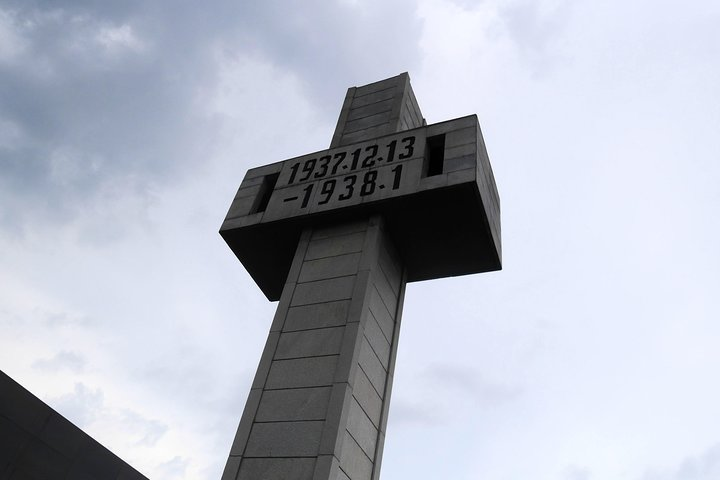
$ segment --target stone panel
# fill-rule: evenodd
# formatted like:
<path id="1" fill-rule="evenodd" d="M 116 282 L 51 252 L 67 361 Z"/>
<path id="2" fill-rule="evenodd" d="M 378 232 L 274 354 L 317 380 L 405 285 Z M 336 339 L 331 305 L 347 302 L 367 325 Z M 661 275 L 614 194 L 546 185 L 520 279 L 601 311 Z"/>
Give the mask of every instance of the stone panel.
<path id="1" fill-rule="evenodd" d="M 362 409 L 354 397 L 350 405 L 347 430 L 369 458 L 375 457 L 375 451 L 378 433 L 377 430 L 367 415 Z"/>
<path id="2" fill-rule="evenodd" d="M 362 369 L 357 369 L 353 387 L 353 395 L 363 409 L 368 415 L 370 419 L 376 427 L 380 426 L 381 415 L 382 411 L 382 400 L 365 373 Z"/>
<path id="3" fill-rule="evenodd" d="M 341 255 L 351 253 L 360 252 L 362 248 L 365 235 L 363 231 L 339 237 L 322 239 L 312 239 L 305 256 L 305 261 L 322 258 Z"/>
<path id="4" fill-rule="evenodd" d="M 303 283 L 296 286 L 290 306 L 297 306 L 348 299 L 351 297 L 355 280 L 355 276 L 346 276 L 325 280 Z"/>
<path id="5" fill-rule="evenodd" d="M 370 116 L 376 114 L 391 111 L 393 105 L 392 98 L 388 98 L 388 99 L 370 104 L 351 108 L 347 120 L 351 121 Z"/>
<path id="6" fill-rule="evenodd" d="M 303 306 L 292 307 L 288 311 L 284 326 L 283 331 L 292 331 L 346 325 L 349 303 L 348 299 L 342 301 L 328 302 Z"/>
<path id="7" fill-rule="evenodd" d="M 374 284 L 384 304 L 389 312 L 394 312 L 397 305 L 397 297 L 386 277 L 380 269 L 375 272 L 374 279 Z"/>
<path id="8" fill-rule="evenodd" d="M 343 276 L 351 275 L 356 273 L 360 258 L 360 253 L 349 254 L 306 261 L 303 263 L 298 281 L 299 283 Z"/>
<path id="9" fill-rule="evenodd" d="M 349 120 L 346 124 L 346 135 L 349 133 L 358 131 L 373 127 L 382 126 L 388 122 L 390 112 L 386 111 L 369 116 L 365 116 L 354 120 Z"/>
<path id="10" fill-rule="evenodd" d="M 370 295 L 369 308 L 371 313 L 376 320 L 386 338 L 390 342 L 393 336 L 394 326 L 395 322 L 392 315 L 381 298 L 376 288 L 372 287 Z"/>
<path id="11" fill-rule="evenodd" d="M 323 421 L 302 421 L 298 422 L 254 423 L 244 455 L 246 457 L 299 457 L 316 456 L 318 452 L 323 425 Z"/>
<path id="12" fill-rule="evenodd" d="M 476 165 L 476 159 L 475 155 L 466 155 L 464 156 L 459 156 L 455 158 L 449 158 L 445 160 L 444 165 L 444 172 L 447 173 L 453 172 L 461 170 L 470 170 L 474 172 Z M 451 183 L 450 181 L 447 183 Z"/>
<path id="13" fill-rule="evenodd" d="M 361 220 L 345 222 L 338 224 L 333 224 L 321 227 L 317 227 L 312 230 L 311 238 L 313 241 L 327 238 L 347 235 L 360 232 L 366 232 L 368 225 L 368 220 L 363 218 Z"/>
<path id="14" fill-rule="evenodd" d="M 312 480 L 314 470 L 316 461 L 315 458 L 246 458 L 242 464 L 237 480 L 281 480 Z"/>
<path id="15" fill-rule="evenodd" d="M 315 356 L 334 355 L 339 354 L 345 328 L 345 326 L 336 327 L 302 331 L 296 332 L 282 332 L 274 358 L 277 359 L 284 359 Z"/>
<path id="16" fill-rule="evenodd" d="M 445 142 L 446 147 L 453 147 L 466 144 L 475 144 L 477 139 L 477 130 L 475 125 L 469 125 L 468 127 L 446 133 Z"/>
<path id="17" fill-rule="evenodd" d="M 383 333 L 374 317 L 370 315 L 365 324 L 364 331 L 365 336 L 371 347 L 385 368 L 388 368 L 390 357 L 390 345 L 388 340 Z"/>
<path id="18" fill-rule="evenodd" d="M 264 392 L 256 415 L 256 422 L 315 420 L 324 420 L 332 387 L 328 387 L 302 388 L 279 390 L 268 390 Z"/>
<path id="19" fill-rule="evenodd" d="M 352 107 L 357 108 L 385 101 L 386 100 L 395 98 L 395 90 L 391 88 L 388 88 L 383 90 L 377 91 L 373 93 L 364 95 L 355 95 L 352 102 Z"/>
<path id="20" fill-rule="evenodd" d="M 373 386 L 380 396 L 383 397 L 386 377 L 386 372 L 380 361 L 370 347 L 366 339 L 362 340 L 358 363 L 367 376 Z"/>
<path id="21" fill-rule="evenodd" d="M 332 385 L 338 356 L 328 356 L 326 357 L 316 357 L 286 360 L 277 360 L 272 363 L 266 384 L 266 389 L 279 389 L 304 387 L 323 386 Z"/>
<path id="22" fill-rule="evenodd" d="M 370 480 L 372 473 L 373 463 L 367 456 L 350 434 L 346 432 L 343 440 L 342 449 L 340 455 L 340 466 L 345 473 L 353 480 Z"/>

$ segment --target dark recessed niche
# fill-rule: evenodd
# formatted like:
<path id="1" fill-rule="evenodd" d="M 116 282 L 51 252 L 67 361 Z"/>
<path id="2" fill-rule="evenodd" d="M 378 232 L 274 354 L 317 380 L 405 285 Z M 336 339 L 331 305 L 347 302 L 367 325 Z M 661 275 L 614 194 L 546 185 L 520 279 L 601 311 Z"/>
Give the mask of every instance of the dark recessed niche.
<path id="1" fill-rule="evenodd" d="M 424 161 L 423 172 L 425 177 L 435 176 L 443 173 L 445 138 L 445 134 L 431 136 L 426 139 L 426 155 Z"/>
<path id="2" fill-rule="evenodd" d="M 275 186 L 279 177 L 279 173 L 275 173 L 264 176 L 259 192 L 256 198 L 256 201 L 250 213 L 252 214 L 257 213 L 264 212 L 266 209 Z"/>

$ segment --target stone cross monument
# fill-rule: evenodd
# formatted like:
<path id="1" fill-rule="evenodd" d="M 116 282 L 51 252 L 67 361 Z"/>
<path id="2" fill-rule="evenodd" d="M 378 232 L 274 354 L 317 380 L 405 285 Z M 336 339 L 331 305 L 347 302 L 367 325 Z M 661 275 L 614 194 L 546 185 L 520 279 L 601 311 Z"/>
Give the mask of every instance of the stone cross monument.
<path id="1" fill-rule="evenodd" d="M 501 268 L 499 203 L 495 183 L 476 115 L 428 125 L 423 118 L 406 72 L 393 78 L 348 90 L 329 149 L 252 169 L 243 180 L 219 232 L 270 301 L 280 300 L 222 478 L 226 480 L 376 480 L 379 476 L 406 282 L 497 270 Z"/>

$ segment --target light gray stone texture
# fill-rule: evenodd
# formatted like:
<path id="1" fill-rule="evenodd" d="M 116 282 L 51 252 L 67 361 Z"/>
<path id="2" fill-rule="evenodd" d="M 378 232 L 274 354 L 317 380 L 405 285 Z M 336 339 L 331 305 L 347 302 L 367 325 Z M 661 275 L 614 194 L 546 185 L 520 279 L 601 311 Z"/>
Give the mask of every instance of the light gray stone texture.
<path id="1" fill-rule="evenodd" d="M 363 410 L 357 401 L 353 398 L 350 405 L 348 420 L 347 430 L 352 436 L 368 457 L 372 459 L 375 455 L 375 451 L 377 440 L 378 432 L 366 413 Z"/>
<path id="2" fill-rule="evenodd" d="M 374 317 L 370 315 L 364 327 L 364 334 L 370 346 L 382 364 L 387 369 L 389 364 L 391 347 L 388 340 L 383 333 Z"/>
<path id="3" fill-rule="evenodd" d="M 362 231 L 336 237 L 313 239 L 308 247 L 305 257 L 305 261 L 351 253 L 360 252 L 365 238 L 365 232 Z"/>
<path id="4" fill-rule="evenodd" d="M 388 309 L 382 300 L 379 293 L 376 288 L 372 287 L 370 294 L 369 311 L 377 322 L 383 333 L 388 341 L 391 341 L 395 325 L 392 313 Z"/>
<path id="5" fill-rule="evenodd" d="M 285 475 L 294 458 L 310 458 L 313 463 L 302 463 L 292 472 L 300 477 L 327 480 L 331 478 L 369 479 L 373 475 L 376 456 L 381 454 L 378 443 L 387 415 L 387 370 L 391 366 L 398 299 L 404 291 L 401 263 L 382 230 L 382 221 L 375 219 L 307 231 L 301 237 L 255 381 L 228 464 L 228 472 L 237 471 L 240 478 L 250 478 L 254 475 Z"/>
<path id="6" fill-rule="evenodd" d="M 331 355 L 335 355 L 339 354 L 345 328 L 344 326 L 328 328 L 282 333 L 274 357 L 276 359 L 284 359 Z"/>
<path id="7" fill-rule="evenodd" d="M 374 102 L 352 108 L 349 113 L 347 120 L 350 122 L 362 118 L 366 118 L 379 113 L 390 112 L 393 107 L 392 97 L 384 100 Z"/>
<path id="8" fill-rule="evenodd" d="M 284 326 L 284 331 L 293 331 L 336 326 L 345 325 L 347 319 L 349 304 L 349 300 L 343 300 L 302 306 L 292 307 L 287 311 L 287 315 Z"/>
<path id="9" fill-rule="evenodd" d="M 331 385 L 333 381 L 338 356 L 325 356 L 323 357 L 315 357 L 273 361 L 267 378 L 266 389 L 278 389 L 303 387 L 324 386 Z"/>
<path id="10" fill-rule="evenodd" d="M 248 458 L 244 461 L 236 480 L 312 480 L 316 461 L 315 458 Z"/>
<path id="11" fill-rule="evenodd" d="M 323 425 L 323 421 L 301 421 L 297 422 L 254 423 L 244 455 L 246 457 L 301 457 L 316 456 L 318 452 Z"/>
<path id="12" fill-rule="evenodd" d="M 298 284 L 295 289 L 291 303 L 291 306 L 297 306 L 348 299 L 351 297 L 355 279 L 354 275 Z"/>
<path id="13" fill-rule="evenodd" d="M 255 418 L 257 422 L 316 420 L 324 420 L 326 417 L 328 404 L 332 387 L 298 388 L 279 390 L 266 390 L 263 394 Z"/>
<path id="14" fill-rule="evenodd" d="M 383 101 L 394 99 L 396 93 L 393 88 L 385 88 L 384 90 L 376 91 L 372 93 L 356 93 L 352 99 L 352 108 L 355 109 L 370 105 L 385 102 Z"/>
<path id="15" fill-rule="evenodd" d="M 336 277 L 352 275 L 356 273 L 360 258 L 360 252 L 311 260 L 303 263 L 299 278 L 299 283 Z"/>
<path id="16" fill-rule="evenodd" d="M 374 276 L 374 283 L 379 294 L 384 304 L 389 312 L 394 312 L 397 306 L 397 297 L 381 269 L 378 269 Z"/>
<path id="17" fill-rule="evenodd" d="M 469 170 L 474 172 L 476 165 L 476 160 L 475 155 L 467 155 L 451 158 L 446 158 L 444 165 L 444 172 L 447 173 L 453 172 L 461 170 Z"/>
<path id="18" fill-rule="evenodd" d="M 383 401 L 365 373 L 361 368 L 356 370 L 352 393 L 354 397 L 376 427 L 379 427 L 381 418 Z"/>
<path id="19" fill-rule="evenodd" d="M 360 366 L 367 376 L 373 386 L 380 396 L 383 397 L 384 393 L 386 376 L 386 372 L 382 364 L 370 347 L 366 339 L 362 339 L 361 346 L 358 362 Z"/>
<path id="20" fill-rule="evenodd" d="M 446 148 L 450 147 L 450 148 L 461 145 L 468 144 L 476 144 L 477 140 L 477 130 L 475 125 L 469 125 L 468 127 L 448 132 L 445 137 L 445 144 Z"/>
<path id="21" fill-rule="evenodd" d="M 371 460 L 348 432 L 346 431 L 340 454 L 340 468 L 353 480 L 370 480 L 372 475 L 373 463 Z"/>

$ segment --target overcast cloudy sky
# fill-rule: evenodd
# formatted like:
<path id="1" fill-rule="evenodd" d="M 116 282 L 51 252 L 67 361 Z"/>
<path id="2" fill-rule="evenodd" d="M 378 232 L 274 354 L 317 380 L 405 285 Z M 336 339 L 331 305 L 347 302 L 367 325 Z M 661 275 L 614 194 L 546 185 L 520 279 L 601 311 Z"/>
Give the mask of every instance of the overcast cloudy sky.
<path id="1" fill-rule="evenodd" d="M 382 477 L 469 480 L 718 480 L 720 471 L 720 3 L 715 1 L 619 0 L 338 0 L 332 1 L 0 0 L 0 368 L 152 479 L 217 479 L 222 471 L 274 311 L 216 232 L 246 169 L 328 147 L 346 89 L 407 71 L 428 123 L 478 113 L 502 200 L 504 271 L 408 286 Z"/>

